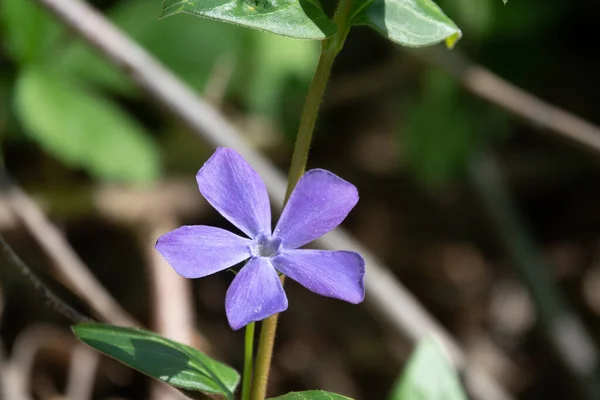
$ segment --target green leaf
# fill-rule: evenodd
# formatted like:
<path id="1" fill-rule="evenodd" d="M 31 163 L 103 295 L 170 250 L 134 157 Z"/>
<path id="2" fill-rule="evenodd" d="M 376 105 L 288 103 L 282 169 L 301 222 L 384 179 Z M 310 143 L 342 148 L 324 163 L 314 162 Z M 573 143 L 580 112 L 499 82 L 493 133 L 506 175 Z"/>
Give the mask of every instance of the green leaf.
<path id="1" fill-rule="evenodd" d="M 275 398 L 267 399 L 270 400 L 353 400 L 349 398 L 338 394 L 337 394 L 319 390 L 312 390 L 314 391 L 292 392 Z"/>
<path id="2" fill-rule="evenodd" d="M 40 69 L 30 67 L 23 70 L 18 78 L 16 86 L 16 105 L 18 114 L 27 134 L 48 151 L 67 164 L 84 168 L 98 178 L 134 182 L 146 182 L 154 180 L 159 174 L 159 157 L 158 150 L 146 131 L 134 120 L 113 103 L 100 95 Z"/>
<path id="3" fill-rule="evenodd" d="M 193 348 L 164 338 L 154 333 L 140 329 L 128 328 L 92 323 L 85 323 L 73 326 L 74 334 L 85 343 L 104 354 L 117 360 L 145 374 L 179 388 L 192 391 L 199 391 L 212 394 L 219 394 L 229 399 L 233 399 L 234 392 L 239 383 L 240 377 L 236 371 L 230 367 L 214 360 Z"/>
<path id="4" fill-rule="evenodd" d="M 246 43 L 248 35 L 254 33 L 240 27 L 209 20 L 200 20 L 189 15 L 159 20 L 160 4 L 154 1 L 142 0 L 133 0 L 119 3 L 106 12 L 111 20 L 192 87 L 202 92 L 219 63 L 227 62 L 234 66 L 235 72 L 244 68 L 238 60 Z M 64 55 L 56 60 L 56 69 L 65 76 L 80 78 L 107 88 L 120 94 L 130 96 L 136 93 L 135 88 L 123 74 L 103 59 L 85 43 L 79 42 L 68 48 Z"/>
<path id="5" fill-rule="evenodd" d="M 364 2 L 356 1 L 349 20 L 355 25 L 367 25 L 379 32 L 392 41 L 404 46 L 417 47 L 426 46 L 445 41 L 448 47 L 452 48 L 462 35 L 461 31 L 452 20 L 448 18 L 438 6 L 432 0 L 365 0 Z"/>
<path id="6" fill-rule="evenodd" d="M 433 338 L 429 338 L 421 341 L 414 352 L 398 384 L 393 391 L 388 400 L 466 400 L 467 398 L 462 388 L 457 375 L 446 357 L 440 344 Z"/>
<path id="7" fill-rule="evenodd" d="M 411 170 L 421 183 L 432 186 L 439 186 L 459 176 L 464 169 L 471 153 L 481 145 L 480 136 L 473 126 L 474 120 L 469 108 L 461 105 L 460 88 L 454 79 L 450 76 L 432 69 L 425 76 L 425 83 L 423 96 L 408 106 L 407 118 L 403 119 L 402 143 L 406 152 L 406 160 Z"/>
<path id="8" fill-rule="evenodd" d="M 430 67 L 424 75 L 423 93 L 417 98 L 411 97 L 407 106 L 406 117 L 401 119 L 400 139 L 406 162 L 411 171 L 421 184 L 434 188 L 446 185 L 465 176 L 469 160 L 473 155 L 488 147 L 496 140 L 507 135 L 510 131 L 506 113 L 465 96 L 456 80 L 446 72 Z"/>
<path id="9" fill-rule="evenodd" d="M 303 39 L 321 40 L 336 33 L 335 24 L 325 15 L 318 0 L 163 0 L 163 16 L 168 16 L 180 13 L 187 13 L 202 17 L 239 25 L 253 29 L 275 33 L 279 35 Z"/>
<path id="10" fill-rule="evenodd" d="M 453 16 L 455 22 L 460 25 L 465 34 L 472 40 L 481 39 L 490 34 L 494 26 L 497 15 L 496 8 L 498 8 L 495 1 L 485 0 L 438 0 L 438 4 L 451 15 Z"/>
<path id="11" fill-rule="evenodd" d="M 60 25 L 53 20 L 49 14 L 45 12 L 37 5 L 30 0 L 2 0 L 0 3 L 0 20 L 2 31 L 0 34 L 8 52 L 14 60 L 23 63 L 35 61 L 48 56 L 53 44 L 55 44 L 61 31 Z"/>

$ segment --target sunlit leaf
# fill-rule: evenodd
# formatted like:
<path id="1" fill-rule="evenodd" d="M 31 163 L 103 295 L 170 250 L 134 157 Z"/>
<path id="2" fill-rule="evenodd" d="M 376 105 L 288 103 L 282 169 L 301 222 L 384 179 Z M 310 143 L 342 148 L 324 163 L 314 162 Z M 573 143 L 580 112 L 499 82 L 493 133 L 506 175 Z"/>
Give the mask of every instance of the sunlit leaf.
<path id="1" fill-rule="evenodd" d="M 73 331 L 82 341 L 95 349 L 145 374 L 179 388 L 194 391 L 199 391 L 212 394 L 219 394 L 229 399 L 233 399 L 234 392 L 239 383 L 240 377 L 238 373 L 230 367 L 214 360 L 194 348 L 169 340 L 149 331 L 99 324 L 86 323 L 73 326 Z"/>
<path id="2" fill-rule="evenodd" d="M 351 15 L 351 22 L 355 25 L 367 25 L 384 35 L 392 41 L 402 45 L 414 47 L 426 46 L 445 41 L 448 47 L 453 47 L 462 34 L 460 30 L 452 20 L 448 18 L 438 6 L 432 0 L 366 0 L 363 2 L 359 1 L 355 2 Z"/>
<path id="3" fill-rule="evenodd" d="M 86 169 L 98 178 L 131 182 L 145 182 L 153 180 L 158 176 L 160 163 L 157 149 L 146 131 L 134 120 L 113 103 L 100 95 L 38 68 L 30 67 L 22 71 L 18 78 L 16 88 L 16 104 L 18 114 L 27 134 L 59 159 L 68 164 Z"/>
<path id="4" fill-rule="evenodd" d="M 198 16 L 235 24 L 254 29 L 273 33 L 294 38 L 320 40 L 335 34 L 336 29 L 334 24 L 324 13 L 318 0 L 170 0 L 163 0 L 163 16 L 168 16 L 179 13 L 188 13 Z"/>
<path id="5" fill-rule="evenodd" d="M 293 392 L 274 398 L 268 400 L 353 400 L 347 397 L 333 393 L 319 390 L 312 390 L 314 391 Z"/>
<path id="6" fill-rule="evenodd" d="M 430 338 L 421 341 L 411 357 L 400 380 L 394 389 L 388 400 L 468 400 L 462 388 L 457 375 L 443 351 L 437 340 Z"/>

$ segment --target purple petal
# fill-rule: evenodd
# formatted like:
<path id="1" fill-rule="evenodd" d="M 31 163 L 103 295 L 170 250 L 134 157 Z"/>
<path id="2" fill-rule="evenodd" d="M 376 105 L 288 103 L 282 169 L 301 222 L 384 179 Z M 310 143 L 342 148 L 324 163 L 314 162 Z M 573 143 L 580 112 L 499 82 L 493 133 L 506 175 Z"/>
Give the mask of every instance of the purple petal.
<path id="1" fill-rule="evenodd" d="M 234 150 L 226 148 L 218 148 L 212 156 L 199 171 L 196 177 L 200 191 L 209 203 L 223 216 L 250 237 L 253 237 L 260 233 L 271 234 L 271 214 L 268 194 L 264 183 L 254 169 Z"/>
<path id="2" fill-rule="evenodd" d="M 282 254 L 270 259 L 276 269 L 315 293 L 325 296 L 340 299 L 355 304 L 362 302 L 365 294 L 364 284 L 365 264 L 363 259 L 358 253 L 347 251 L 301 250 L 285 250 Z"/>
<path id="3" fill-rule="evenodd" d="M 179 274 L 187 278 L 200 278 L 228 268 L 250 257 L 250 245 L 252 241 L 219 228 L 208 226 L 183 226 L 161 236 L 158 240 L 155 247 L 159 252 L 175 270 Z"/>
<path id="4" fill-rule="evenodd" d="M 358 201 L 358 193 L 355 186 L 328 171 L 320 169 L 315 169 L 309 171 L 300 179 L 289 200 L 274 231 L 274 235 L 282 239 L 282 245 L 287 249 L 293 249 L 304 245 L 332 230 L 342 222 Z"/>
<path id="5" fill-rule="evenodd" d="M 262 257 L 254 257 L 241 269 L 234 279 L 226 294 L 226 312 L 231 328 L 237 330 L 251 322 L 262 320 L 272 315 L 287 310 L 288 302 L 278 275 L 268 258 Z"/>

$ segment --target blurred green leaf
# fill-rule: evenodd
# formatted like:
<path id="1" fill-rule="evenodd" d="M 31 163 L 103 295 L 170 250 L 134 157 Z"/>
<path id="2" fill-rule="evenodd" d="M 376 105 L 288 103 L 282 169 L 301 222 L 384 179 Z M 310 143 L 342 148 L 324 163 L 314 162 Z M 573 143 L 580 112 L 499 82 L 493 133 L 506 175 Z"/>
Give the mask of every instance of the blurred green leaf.
<path id="1" fill-rule="evenodd" d="M 467 109 L 461 106 L 458 96 L 459 92 L 458 84 L 449 76 L 433 70 L 428 73 L 422 99 L 412 104 L 408 109 L 403 139 L 408 163 L 412 170 L 421 181 L 430 185 L 444 183 L 462 171 L 470 153 L 476 143 L 470 114 Z"/>
<path id="2" fill-rule="evenodd" d="M 531 0 L 522 2 L 512 2 L 511 5 L 506 7 L 498 4 L 494 17 L 493 35 L 498 36 L 511 37 L 521 41 L 524 35 L 530 36 L 544 32 L 553 33 L 556 28 L 560 29 L 561 23 L 565 20 L 565 15 L 569 15 L 577 9 L 577 2 L 561 1 L 553 2 L 551 7 L 543 0 Z"/>
<path id="3" fill-rule="evenodd" d="M 257 31 L 254 35 L 254 47 L 248 58 L 246 65 L 251 65 L 248 75 L 247 90 L 245 91 L 247 104 L 252 111 L 267 114 L 274 116 L 279 110 L 281 100 L 285 94 L 286 82 L 291 79 L 296 79 L 304 82 L 308 85 L 314 73 L 319 57 L 319 47 L 316 42 L 295 40 Z"/>
<path id="4" fill-rule="evenodd" d="M 336 31 L 335 25 L 324 13 L 318 0 L 183 0 L 163 0 L 163 16 L 168 16 L 180 13 L 187 13 L 202 17 L 235 24 L 254 29 L 274 33 L 279 35 L 303 39 L 320 40 L 333 35 Z"/>
<path id="5" fill-rule="evenodd" d="M 47 67 L 54 74 L 59 75 L 70 81 L 82 81 L 88 84 L 93 84 L 99 87 L 107 89 L 124 96 L 133 96 L 137 93 L 135 88 L 127 77 L 116 67 L 100 55 L 86 43 L 79 39 L 63 50 L 61 57 L 57 58 L 53 64 Z"/>
<path id="6" fill-rule="evenodd" d="M 329 392 L 317 390 L 313 391 L 291 392 L 285 395 L 273 398 L 267 400 L 353 400 L 344 396 Z"/>
<path id="7" fill-rule="evenodd" d="M 16 61 L 23 63 L 34 62 L 48 56 L 52 49 L 52 45 L 56 42 L 60 35 L 61 31 L 60 25 L 53 20 L 50 15 L 30 0 L 2 0 L 0 3 L 0 20 L 2 28 L 2 38 L 8 54 Z"/>
<path id="8" fill-rule="evenodd" d="M 192 391 L 199 391 L 212 394 L 219 394 L 229 399 L 233 399 L 235 390 L 239 383 L 240 377 L 238 373 L 230 367 L 214 360 L 193 348 L 170 340 L 151 332 L 139 329 L 118 327 L 103 324 L 86 323 L 73 326 L 73 330 L 76 336 L 89 346 L 143 373 L 176 387 Z"/>
<path id="9" fill-rule="evenodd" d="M 443 12 L 432 0 L 366 0 L 362 2 L 355 2 L 350 19 L 354 25 L 367 25 L 384 35 L 392 41 L 402 45 L 414 47 L 426 46 L 445 41 L 448 47 L 452 48 L 462 35 L 460 29 Z"/>
<path id="10" fill-rule="evenodd" d="M 239 57 L 248 41 L 248 36 L 252 32 L 239 27 L 208 20 L 200 20 L 187 15 L 176 18 L 159 19 L 160 7 L 159 2 L 144 0 L 133 0 L 119 3 L 106 13 L 112 21 L 192 87 L 200 91 L 204 89 L 220 60 L 225 60 L 240 69 Z M 135 89 L 124 75 L 113 66 L 99 56 L 86 43 L 78 42 L 66 51 L 64 56 L 58 60 L 58 70 L 66 76 L 82 78 L 89 82 L 93 82 L 123 95 L 131 95 L 135 93 Z"/>
<path id="11" fill-rule="evenodd" d="M 29 67 L 21 71 L 16 86 L 16 100 L 17 112 L 27 133 L 43 147 L 65 163 L 84 168 L 99 178 L 133 182 L 146 182 L 155 179 L 159 173 L 159 157 L 157 149 L 144 129 L 113 103 L 93 92 L 87 90 L 57 76 L 48 73 L 38 68 Z"/>
<path id="12" fill-rule="evenodd" d="M 494 27 L 497 4 L 497 0 L 438 0 L 439 5 L 459 24 L 467 37 L 471 40 L 479 38 L 489 34 Z"/>
<path id="13" fill-rule="evenodd" d="M 505 112 L 477 102 L 471 104 L 464 96 L 456 80 L 445 72 L 432 68 L 427 71 L 424 81 L 423 92 L 419 99 L 413 100 L 407 107 L 406 116 L 403 120 L 401 141 L 408 166 L 421 183 L 430 186 L 439 186 L 459 177 L 466 172 L 467 164 L 473 153 L 477 152 L 498 138 L 506 136 L 509 131 L 509 126 Z"/>
<path id="14" fill-rule="evenodd" d="M 400 380 L 394 389 L 388 400 L 467 400 L 456 373 L 450 364 L 442 349 L 440 344 L 433 338 L 421 340 L 411 357 Z"/>

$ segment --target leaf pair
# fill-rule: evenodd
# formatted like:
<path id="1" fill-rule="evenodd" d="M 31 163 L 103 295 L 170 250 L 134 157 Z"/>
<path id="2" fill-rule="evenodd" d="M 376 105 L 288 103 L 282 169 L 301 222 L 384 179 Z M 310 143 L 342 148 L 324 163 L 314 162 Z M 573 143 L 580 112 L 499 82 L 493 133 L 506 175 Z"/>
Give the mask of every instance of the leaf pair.
<path id="1" fill-rule="evenodd" d="M 326 15 L 317 0 L 163 0 L 163 17 L 179 13 L 186 13 L 274 33 L 279 35 L 302 39 L 322 40 L 335 34 L 336 26 Z M 461 31 L 441 10 L 432 0 L 348 0 L 352 6 L 348 21 L 353 25 L 365 25 L 374 29 L 396 43 L 412 47 L 429 45 L 444 41 L 451 48 L 461 35 Z"/>

